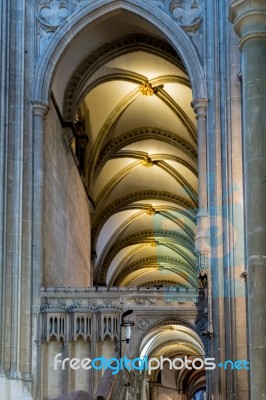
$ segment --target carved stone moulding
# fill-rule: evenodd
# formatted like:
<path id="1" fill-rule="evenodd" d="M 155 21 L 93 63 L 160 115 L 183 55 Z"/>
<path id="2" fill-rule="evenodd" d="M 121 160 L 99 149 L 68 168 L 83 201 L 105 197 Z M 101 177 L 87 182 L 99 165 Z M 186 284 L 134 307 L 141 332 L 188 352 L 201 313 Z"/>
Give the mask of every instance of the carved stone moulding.
<path id="1" fill-rule="evenodd" d="M 46 26 L 55 28 L 61 25 L 67 18 L 71 13 L 71 5 L 69 0 L 39 0 L 37 4 L 37 16 L 40 22 Z"/>
<path id="2" fill-rule="evenodd" d="M 143 331 L 147 329 L 150 326 L 156 322 L 156 319 L 154 318 L 145 318 L 141 319 L 138 323 L 138 329 Z"/>
<path id="3" fill-rule="evenodd" d="M 198 272 L 199 276 L 203 276 L 205 273 L 206 275 L 208 274 L 209 266 L 209 254 L 207 253 L 199 253 L 197 257 L 197 262 Z"/>
<path id="4" fill-rule="evenodd" d="M 184 30 L 188 32 L 195 31 L 200 27 L 202 19 L 202 5 L 200 0 L 172 0 L 169 7 L 171 15 Z"/>

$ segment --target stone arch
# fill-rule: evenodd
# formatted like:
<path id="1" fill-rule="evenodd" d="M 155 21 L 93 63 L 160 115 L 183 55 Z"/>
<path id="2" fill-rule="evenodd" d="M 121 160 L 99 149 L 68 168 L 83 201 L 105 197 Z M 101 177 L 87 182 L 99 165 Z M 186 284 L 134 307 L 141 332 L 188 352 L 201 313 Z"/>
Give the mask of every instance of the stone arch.
<path id="1" fill-rule="evenodd" d="M 153 331 L 154 329 L 171 324 L 178 325 L 189 328 L 190 329 L 195 332 L 196 335 L 198 335 L 197 329 L 195 325 L 192 323 L 182 318 L 177 317 L 173 317 L 169 318 L 170 317 L 166 317 L 157 320 L 150 325 L 144 330 L 139 339 L 138 346 L 139 349 L 140 347 L 142 342 L 146 335 Z"/>
<path id="2" fill-rule="evenodd" d="M 123 9 L 138 15 L 155 26 L 165 37 L 177 52 L 180 56 L 186 67 L 191 81 L 193 97 L 194 99 L 207 98 L 205 79 L 201 63 L 196 49 L 187 35 L 180 26 L 179 26 L 168 16 L 162 12 L 161 13 L 154 7 L 143 1 L 141 5 L 133 0 L 122 1 L 114 0 L 111 4 L 108 0 L 103 0 L 95 4 L 88 4 L 79 12 L 73 14 L 57 32 L 46 50 L 40 59 L 37 66 L 34 88 L 32 96 L 34 102 L 41 101 L 48 104 L 50 90 L 56 67 L 64 51 L 73 38 L 77 35 L 90 23 L 95 22 L 104 16 L 110 15 L 118 9 Z"/>
<path id="3" fill-rule="evenodd" d="M 164 390 L 165 382 L 169 382 L 168 389 L 173 390 L 179 390 L 180 386 L 178 386 L 180 380 L 179 376 L 184 374 L 186 367 L 184 360 L 194 360 L 198 363 L 200 360 L 200 370 L 194 367 L 188 368 L 189 379 L 182 388 L 182 393 L 187 394 L 195 392 L 195 386 L 203 374 L 204 380 L 203 384 L 205 389 L 205 374 L 204 363 L 202 359 L 204 355 L 204 348 L 201 339 L 192 323 L 177 317 L 175 318 L 165 318 L 157 321 L 149 326 L 143 334 L 139 342 L 139 357 L 148 357 L 151 362 L 164 356 L 165 364 L 161 364 L 160 370 L 156 367 L 149 372 L 149 376 L 144 377 L 150 382 L 153 394 L 151 398 L 158 398 L 158 393 Z M 180 368 L 176 369 L 167 364 L 171 360 L 180 360 L 177 362 L 182 362 Z M 163 386 L 154 392 L 152 388 L 158 384 Z"/>
<path id="4" fill-rule="evenodd" d="M 119 37 L 100 45 L 93 51 L 78 65 L 67 84 L 65 91 L 63 105 L 63 116 L 66 121 L 72 121 L 75 116 L 76 110 L 81 102 L 91 90 L 99 84 L 112 79 L 122 80 L 133 82 L 140 84 L 145 82 L 143 76 L 132 72 L 126 74 L 121 72 L 100 78 L 88 85 L 87 82 L 94 73 L 104 64 L 120 56 L 137 51 L 147 51 L 158 56 L 162 56 L 171 63 L 175 65 L 181 70 L 185 70 L 180 58 L 171 45 L 162 40 L 146 34 L 131 33 Z M 190 81 L 181 76 L 168 78 L 172 81 L 174 79 L 190 88 Z M 153 80 L 149 82 L 154 85 L 157 79 Z"/>

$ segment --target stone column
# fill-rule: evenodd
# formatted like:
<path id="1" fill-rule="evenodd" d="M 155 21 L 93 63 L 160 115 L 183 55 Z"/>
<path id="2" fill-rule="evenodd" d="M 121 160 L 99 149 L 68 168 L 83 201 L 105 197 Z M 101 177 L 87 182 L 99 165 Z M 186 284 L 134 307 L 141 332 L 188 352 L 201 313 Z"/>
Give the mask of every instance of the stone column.
<path id="1" fill-rule="evenodd" d="M 32 218 L 33 222 L 32 243 L 32 288 L 33 325 L 33 336 L 36 341 L 36 346 L 33 347 L 32 354 L 32 368 L 36 375 L 36 378 L 34 382 L 34 391 L 37 397 L 37 399 L 41 392 L 40 382 L 41 382 L 39 374 L 41 367 L 41 347 L 38 328 L 36 321 L 40 303 L 39 293 L 41 285 L 43 264 L 43 185 L 44 151 L 44 134 L 45 118 L 49 108 L 48 104 L 41 102 L 34 102 L 33 107 L 33 214 Z"/>
<path id="2" fill-rule="evenodd" d="M 197 227 L 196 228 L 195 247 L 198 260 L 199 275 L 207 274 L 208 268 L 208 262 L 210 250 L 209 221 L 208 207 L 207 186 L 207 127 L 206 123 L 207 113 L 207 99 L 196 99 L 191 103 L 196 114 L 197 122 L 198 144 L 198 199 L 199 203 L 198 212 L 196 218 Z"/>
<path id="3" fill-rule="evenodd" d="M 196 219 L 197 225 L 196 229 L 195 246 L 197 256 L 198 270 L 199 276 L 207 275 L 208 279 L 209 307 L 209 330 L 213 330 L 212 326 L 211 297 L 211 272 L 209 268 L 210 248 L 210 232 L 208 206 L 207 183 L 208 178 L 207 175 L 207 126 L 206 122 L 207 116 L 207 99 L 196 99 L 191 103 L 196 114 L 197 122 L 198 146 L 198 189 L 199 207 Z"/>
<path id="4" fill-rule="evenodd" d="M 192 102 L 192 106 L 196 114 L 197 124 L 198 146 L 198 185 L 199 207 L 199 211 L 198 216 L 205 215 L 207 212 L 207 203 L 208 205 L 207 196 L 207 127 L 206 123 L 207 115 L 207 108 L 208 100 L 199 98 Z"/>
<path id="5" fill-rule="evenodd" d="M 49 105 L 42 102 L 34 102 L 33 107 L 33 140 L 34 144 L 33 147 L 33 292 L 33 305 L 35 304 L 36 298 L 39 298 L 39 292 L 41 284 L 43 261 L 43 186 L 44 164 L 44 128 L 45 118 L 49 109 Z"/>
<path id="6" fill-rule="evenodd" d="M 147 371 L 143 371 L 141 377 L 141 382 L 140 386 L 141 384 L 140 391 L 140 399 L 144 400 L 148 400 L 147 397 L 146 384 L 147 386 Z"/>
<path id="7" fill-rule="evenodd" d="M 200 279 L 207 275 L 208 310 L 208 324 L 206 333 L 211 337 L 214 331 L 213 327 L 212 308 L 212 276 L 210 266 L 210 219 L 208 211 L 208 194 L 207 189 L 208 185 L 207 164 L 207 109 L 208 101 L 205 99 L 197 99 L 192 102 L 192 106 L 196 114 L 197 122 L 198 148 L 198 191 L 199 207 L 196 219 L 197 226 L 196 226 L 195 249 L 197 257 L 198 275 Z M 212 380 L 211 372 L 208 371 L 207 376 L 207 391 L 208 393 Z M 209 353 L 210 349 L 209 348 L 205 351 Z"/>
<path id="8" fill-rule="evenodd" d="M 242 53 L 243 105 L 243 136 L 244 158 L 245 191 L 244 206 L 246 221 L 246 233 L 248 276 L 247 282 L 248 288 L 248 311 L 249 333 L 251 400 L 266 399 L 265 361 L 266 357 L 266 227 L 266 118 L 266 76 L 265 72 L 266 60 L 266 0 L 232 0 L 230 8 L 230 19 L 234 24 L 235 30 L 241 39 L 240 46 Z"/>
<path id="9" fill-rule="evenodd" d="M 7 144 L 8 132 L 8 111 L 6 105 L 9 99 L 9 87 L 7 71 L 8 71 L 8 53 L 10 36 L 9 21 L 9 11 L 10 5 L 3 0 L 0 0 L 0 7 L 1 11 L 0 20 L 0 34 L 1 38 L 0 43 L 0 72 L 1 76 L 0 83 L 0 172 L 0 249 L 0 305 L 0 343 L 2 344 L 0 347 L 0 377 L 5 375 L 4 371 L 5 367 L 5 332 L 6 306 L 5 302 L 6 296 L 6 253 L 5 249 L 6 231 L 5 227 L 6 223 L 7 208 L 6 206 L 5 195 L 7 188 L 7 156 L 6 158 L 8 143 Z M 1 382 L 0 387 L 2 395 L 5 396 L 5 393 L 3 392 Z"/>

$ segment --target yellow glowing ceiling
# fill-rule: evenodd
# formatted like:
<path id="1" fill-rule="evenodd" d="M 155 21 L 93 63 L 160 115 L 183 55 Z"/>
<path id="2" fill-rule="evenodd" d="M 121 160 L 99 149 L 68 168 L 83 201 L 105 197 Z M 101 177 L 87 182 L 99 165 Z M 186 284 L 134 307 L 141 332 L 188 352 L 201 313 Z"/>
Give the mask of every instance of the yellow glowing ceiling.
<path id="1" fill-rule="evenodd" d="M 92 217 L 92 250 L 94 255 L 95 283 L 110 286 L 155 286 L 161 284 L 166 286 L 197 287 L 194 247 L 195 218 L 197 207 L 197 147 L 195 117 L 191 107 L 192 94 L 188 78 L 180 65 L 180 60 L 176 63 L 155 53 L 137 49 L 109 59 L 104 63 L 84 82 L 83 99 L 80 104 L 85 120 L 90 139 L 87 178 L 89 191 L 95 203 L 95 211 Z M 139 88 L 150 89 L 149 96 Z"/>

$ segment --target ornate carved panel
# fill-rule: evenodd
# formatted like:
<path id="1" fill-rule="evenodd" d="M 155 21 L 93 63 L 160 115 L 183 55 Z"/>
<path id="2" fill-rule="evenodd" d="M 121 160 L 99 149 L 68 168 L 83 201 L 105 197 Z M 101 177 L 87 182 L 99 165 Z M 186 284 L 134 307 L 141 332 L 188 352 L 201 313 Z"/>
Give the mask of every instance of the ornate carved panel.
<path id="1" fill-rule="evenodd" d="M 56 28 L 64 22 L 71 12 L 71 5 L 69 0 L 40 0 L 37 4 L 37 16 L 41 23 L 47 26 Z"/>
<path id="2" fill-rule="evenodd" d="M 80 13 L 81 17 L 83 14 L 84 6 L 90 4 L 97 5 L 98 0 L 93 1 L 91 0 L 39 0 L 36 5 L 37 28 L 38 52 L 38 57 L 42 54 L 51 40 L 54 33 L 61 25 L 65 23 L 68 17 L 73 13 Z M 169 16 L 187 32 L 193 33 L 200 28 L 202 19 L 202 6 L 200 0 L 150 0 L 149 3 L 155 6 L 159 12 Z"/>
<path id="3" fill-rule="evenodd" d="M 72 317 L 71 325 L 73 336 L 73 340 L 75 341 L 80 337 L 82 337 L 85 341 L 89 339 L 92 340 L 93 328 L 93 321 L 92 314 L 82 313 L 74 313 Z"/>
<path id="4" fill-rule="evenodd" d="M 106 337 L 108 337 L 112 340 L 113 340 L 118 337 L 119 331 L 118 333 L 119 325 L 119 317 L 118 313 L 111 314 L 109 313 L 98 314 L 98 329 L 99 339 L 103 341 Z"/>
<path id="5" fill-rule="evenodd" d="M 200 26 L 202 18 L 202 6 L 200 1 L 192 0 L 172 0 L 170 4 L 170 12 L 172 16 L 184 30 L 189 31 L 193 31 L 197 30 Z"/>
<path id="6" fill-rule="evenodd" d="M 53 338 L 54 338 L 59 342 L 62 338 L 63 342 L 66 338 L 66 314 L 64 313 L 45 313 L 43 316 L 43 330 L 41 339 L 46 341 L 48 342 Z"/>

